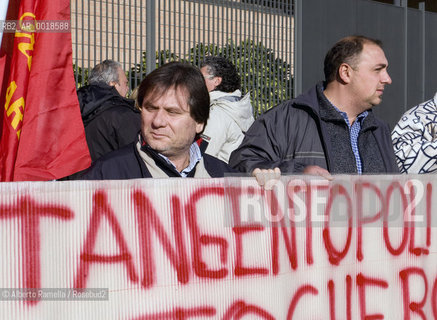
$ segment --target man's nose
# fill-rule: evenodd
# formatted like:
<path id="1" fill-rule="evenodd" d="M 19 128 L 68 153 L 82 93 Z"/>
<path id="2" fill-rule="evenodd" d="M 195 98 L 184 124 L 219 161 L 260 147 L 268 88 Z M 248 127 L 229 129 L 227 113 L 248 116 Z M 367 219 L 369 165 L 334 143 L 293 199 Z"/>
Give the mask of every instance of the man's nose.
<path id="1" fill-rule="evenodd" d="M 392 80 L 387 71 L 385 71 L 383 75 L 383 77 L 382 82 L 387 84 L 391 84 L 392 82 Z"/>
<path id="2" fill-rule="evenodd" d="M 156 127 L 161 127 L 166 126 L 167 121 L 165 113 L 165 111 L 161 109 L 155 113 L 152 124 Z"/>

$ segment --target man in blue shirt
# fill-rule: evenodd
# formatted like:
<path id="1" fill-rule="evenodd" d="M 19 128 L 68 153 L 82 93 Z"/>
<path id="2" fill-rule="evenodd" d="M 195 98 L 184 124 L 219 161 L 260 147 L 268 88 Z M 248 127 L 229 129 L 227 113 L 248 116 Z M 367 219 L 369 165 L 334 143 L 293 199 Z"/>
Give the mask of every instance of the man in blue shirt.
<path id="1" fill-rule="evenodd" d="M 375 117 L 370 109 L 381 102 L 385 86 L 392 82 L 387 70 L 388 64 L 380 41 L 361 36 L 350 36 L 340 40 L 328 51 L 324 63 L 325 82 L 321 82 L 305 93 L 290 101 L 285 102 L 259 117 L 248 131 L 240 147 L 232 153 L 229 164 L 240 171 L 251 172 L 262 185 L 264 179 L 279 176 L 281 172 L 290 174 L 301 173 L 314 174 L 328 177 L 332 174 L 343 173 L 387 173 L 398 172 L 393 151 L 388 125 Z"/>
<path id="2" fill-rule="evenodd" d="M 203 153 L 199 147 L 199 138 L 206 124 L 209 114 L 209 96 L 203 76 L 198 69 L 188 64 L 179 62 L 171 62 L 160 67 L 147 75 L 140 85 L 137 98 L 141 111 L 141 132 L 135 142 L 123 148 L 108 154 L 96 161 L 84 175 L 83 179 L 119 179 L 179 177 L 223 177 L 225 173 L 234 171 L 225 163 L 213 157 Z"/>

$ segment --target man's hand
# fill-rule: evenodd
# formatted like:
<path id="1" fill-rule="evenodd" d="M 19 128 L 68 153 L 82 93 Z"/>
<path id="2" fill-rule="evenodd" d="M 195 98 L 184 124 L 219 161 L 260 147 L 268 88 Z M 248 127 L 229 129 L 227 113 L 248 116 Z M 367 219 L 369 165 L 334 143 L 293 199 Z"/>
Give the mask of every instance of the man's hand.
<path id="1" fill-rule="evenodd" d="M 257 168 L 253 170 L 252 174 L 256 179 L 258 183 L 262 188 L 263 186 L 265 190 L 271 190 L 276 183 L 280 178 L 281 174 L 281 172 L 279 168 L 269 169 L 261 169 Z"/>
<path id="2" fill-rule="evenodd" d="M 304 174 L 311 175 L 320 176 L 330 181 L 334 180 L 333 179 L 333 176 L 325 169 L 318 166 L 312 165 L 305 167 L 305 168 L 303 172 Z"/>

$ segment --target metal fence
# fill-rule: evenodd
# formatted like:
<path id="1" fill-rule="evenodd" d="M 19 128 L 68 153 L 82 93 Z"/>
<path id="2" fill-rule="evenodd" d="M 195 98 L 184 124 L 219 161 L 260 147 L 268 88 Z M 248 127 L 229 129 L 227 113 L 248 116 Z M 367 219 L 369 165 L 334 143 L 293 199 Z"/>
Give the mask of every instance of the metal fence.
<path id="1" fill-rule="evenodd" d="M 293 0 L 155 0 L 71 0 L 73 59 L 77 86 L 81 86 L 86 83 L 88 72 L 94 65 L 105 59 L 112 59 L 120 62 L 126 70 L 132 88 L 136 87 L 148 72 L 160 65 L 172 60 L 182 60 L 198 65 L 205 55 L 224 55 L 236 65 L 241 75 L 243 92 L 250 92 L 256 115 L 293 96 L 293 49 L 294 37 Z"/>

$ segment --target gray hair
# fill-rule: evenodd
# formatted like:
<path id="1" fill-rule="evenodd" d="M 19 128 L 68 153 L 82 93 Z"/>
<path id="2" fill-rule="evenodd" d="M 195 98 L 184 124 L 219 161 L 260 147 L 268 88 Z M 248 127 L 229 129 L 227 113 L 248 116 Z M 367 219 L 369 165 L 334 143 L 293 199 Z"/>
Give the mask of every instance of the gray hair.
<path id="1" fill-rule="evenodd" d="M 118 70 L 122 68 L 121 63 L 111 60 L 105 60 L 97 65 L 92 69 L 90 76 L 88 80 L 89 84 L 103 83 L 110 84 L 110 82 L 119 82 Z"/>

